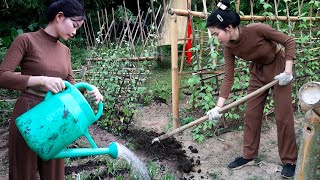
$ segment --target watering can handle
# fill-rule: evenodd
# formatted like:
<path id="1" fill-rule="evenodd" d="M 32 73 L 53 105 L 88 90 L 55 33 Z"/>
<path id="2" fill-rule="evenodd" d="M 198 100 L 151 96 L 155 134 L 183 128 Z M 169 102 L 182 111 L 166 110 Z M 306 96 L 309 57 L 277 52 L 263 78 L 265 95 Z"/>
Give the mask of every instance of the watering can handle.
<path id="1" fill-rule="evenodd" d="M 77 89 L 84 88 L 89 90 L 90 91 L 94 89 L 93 86 L 92 86 L 89 84 L 81 82 L 75 84 L 74 85 Z M 98 104 L 98 110 L 96 115 L 95 116 L 95 120 L 98 120 L 102 114 L 103 110 L 103 105 L 101 101 Z M 65 91 L 70 91 L 72 90 L 72 86 L 68 81 L 64 81 L 64 82 L 66 86 L 67 87 Z M 50 97 L 54 94 L 51 91 L 48 91 L 45 97 L 45 99 L 51 98 Z"/>
<path id="2" fill-rule="evenodd" d="M 87 83 L 81 82 L 77 83 L 73 85 L 78 89 L 83 88 L 90 90 L 88 91 L 92 91 L 94 88 L 94 87 Z M 102 114 L 103 110 L 103 104 L 101 100 L 98 104 L 98 108 L 97 112 L 95 116 L 95 120 L 98 120 Z"/>

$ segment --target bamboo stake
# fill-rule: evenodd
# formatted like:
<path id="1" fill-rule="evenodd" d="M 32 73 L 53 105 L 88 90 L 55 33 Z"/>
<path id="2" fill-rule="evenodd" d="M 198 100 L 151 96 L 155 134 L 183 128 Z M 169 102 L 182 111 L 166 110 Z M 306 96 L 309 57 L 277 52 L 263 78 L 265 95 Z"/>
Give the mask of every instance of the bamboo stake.
<path id="1" fill-rule="evenodd" d="M 137 18 L 134 24 L 132 29 L 132 33 L 133 37 L 132 38 L 132 42 L 135 42 L 135 39 L 138 28 L 139 29 L 138 25 L 139 27 L 138 23 L 139 25 L 138 20 Z"/>
<path id="2" fill-rule="evenodd" d="M 224 113 L 231 109 L 232 108 L 237 106 L 241 104 L 251 98 L 261 94 L 278 83 L 278 80 L 275 80 L 269 83 L 257 90 L 245 96 L 240 99 L 229 104 L 223 107 L 219 110 L 219 113 Z M 185 130 L 201 123 L 207 120 L 208 120 L 208 115 L 206 115 L 192 122 L 170 132 L 162 135 L 152 140 L 152 143 L 163 140 Z"/>
<path id="3" fill-rule="evenodd" d="M 150 13 L 149 12 L 150 8 L 149 7 L 145 17 L 142 25 L 140 25 L 140 32 L 141 34 L 138 38 L 137 42 L 141 41 L 140 40 L 141 37 L 142 39 L 141 44 L 143 44 L 144 46 L 145 42 L 146 36 L 145 34 L 144 27 L 147 19 Z M 141 49 L 141 53 L 142 52 L 144 51 L 144 47 L 143 45 Z"/>
<path id="4" fill-rule="evenodd" d="M 289 6 L 287 1 L 285 1 L 287 14 L 288 23 L 289 35 L 293 34 L 292 33 L 292 27 L 291 22 L 289 16 L 290 18 L 289 11 Z"/>
<path id="5" fill-rule="evenodd" d="M 309 12 L 309 16 L 312 17 L 313 13 L 313 9 L 312 11 L 313 7 L 314 4 L 312 3 L 310 6 Z M 310 34 L 309 32 L 311 39 L 310 37 L 310 41 L 311 43 L 312 33 L 312 28 L 311 24 L 312 26 L 312 21 L 310 21 L 310 26 L 309 30 Z"/>
<path id="6" fill-rule="evenodd" d="M 253 16 L 254 18 L 253 8 L 254 4 L 253 0 L 250 0 L 250 12 L 251 20 L 254 24 L 254 19 Z"/>
<path id="7" fill-rule="evenodd" d="M 144 49 L 148 42 L 149 38 L 151 34 L 152 33 L 148 33 L 148 35 L 144 44 L 143 45 L 142 49 L 144 50 Z M 156 19 L 158 17 L 160 10 L 159 8 L 158 11 L 156 15 Z"/>
<path id="8" fill-rule="evenodd" d="M 287 21 L 288 19 L 293 22 L 298 21 L 302 21 L 301 17 L 302 18 L 308 21 L 320 21 L 320 17 L 307 17 L 289 16 L 291 17 L 283 16 L 278 16 L 278 20 L 281 21 Z M 273 15 L 272 17 L 262 16 L 257 16 L 243 15 L 245 16 L 240 16 L 240 19 L 243 21 L 250 21 L 253 19 L 256 21 L 262 21 L 260 22 L 267 21 L 275 21 L 276 19 Z M 188 16 L 189 12 L 187 10 L 177 9 L 170 8 L 168 11 L 170 15 L 175 14 L 176 14 L 180 16 Z M 206 18 L 207 16 L 205 13 L 201 12 L 194 11 L 190 11 L 191 15 L 195 17 Z"/>
<path id="9" fill-rule="evenodd" d="M 114 31 L 114 40 L 118 43 L 116 29 L 115 25 L 113 29 Z M 112 8 L 112 17 L 113 21 L 115 21 L 114 12 L 114 8 Z"/>
<path id="10" fill-rule="evenodd" d="M 275 13 L 276 17 L 275 15 L 276 18 L 277 30 L 281 30 L 280 29 L 278 18 L 278 6 L 279 2 L 276 1 L 278 0 L 274 0 L 275 9 Z"/>
<path id="11" fill-rule="evenodd" d="M 141 20 L 142 20 L 143 15 L 140 15 L 141 10 L 140 7 L 139 0 L 137 0 L 138 12 L 139 23 L 140 29 L 140 35 L 142 39 L 142 42 L 144 42 L 144 36 L 142 35 L 144 35 L 142 30 L 143 28 Z M 147 15 L 149 12 L 149 7 L 148 10 Z"/>
<path id="12" fill-rule="evenodd" d="M 88 46 L 90 46 L 89 38 L 90 38 L 87 31 L 86 25 L 87 23 L 86 22 L 88 21 L 84 21 L 84 29 L 86 36 L 86 38 Z"/>
<path id="13" fill-rule="evenodd" d="M 123 41 L 127 33 L 128 29 L 129 28 L 127 23 L 124 22 L 123 25 L 123 29 L 124 29 L 120 43 L 119 47 L 120 46 L 121 47 Z M 132 18 L 131 16 L 130 19 L 127 21 L 131 22 L 131 18 Z M 125 25 L 126 23 L 126 27 Z"/>
<path id="14" fill-rule="evenodd" d="M 151 7 L 152 11 L 152 15 L 154 22 L 153 21 L 152 25 L 153 23 L 155 28 L 157 23 L 157 19 L 154 13 L 154 8 L 153 1 L 155 0 L 150 0 Z M 158 30 L 157 28 L 155 29 L 156 31 L 157 38 L 157 42 L 160 46 L 160 39 L 159 41 L 160 35 Z M 159 59 L 160 61 L 161 51 L 161 47 L 159 46 L 157 46 L 157 48 Z M 158 13 L 161 8 L 161 4 L 158 10 Z"/>
<path id="15" fill-rule="evenodd" d="M 112 21 L 105 36 L 104 42 L 105 40 L 106 42 L 106 38 L 109 37 L 110 40 L 109 32 L 110 34 L 112 26 L 114 26 L 114 20 L 112 20 Z"/>
<path id="16" fill-rule="evenodd" d="M 93 35 L 93 46 L 97 45 L 96 44 L 96 40 L 94 31 L 92 23 L 91 16 L 89 16 L 90 21 L 90 25 L 91 31 Z"/>
<path id="17" fill-rule="evenodd" d="M 108 29 L 108 27 L 105 21 L 105 16 L 108 17 L 106 16 L 108 15 L 104 15 L 104 11 L 105 10 L 101 9 L 101 15 L 103 26 L 104 35 L 106 35 L 106 29 Z M 103 38 L 103 35 L 101 35 L 103 40 L 104 39 L 105 39 L 107 38 Z M 107 42 L 105 42 L 106 44 L 107 46 Z"/>
<path id="18" fill-rule="evenodd" d="M 103 30 L 100 20 L 100 14 L 98 10 L 97 12 L 98 22 L 99 28 L 99 32 L 98 37 L 101 42 L 104 48 L 104 43 L 102 35 L 102 28 Z"/>
<path id="19" fill-rule="evenodd" d="M 90 30 L 89 22 L 90 23 L 88 18 L 87 23 L 87 27 L 89 35 L 91 42 L 91 47 L 94 47 L 95 43 L 94 37 L 92 35 L 92 30 Z"/>
<path id="20" fill-rule="evenodd" d="M 236 3 L 236 11 L 239 15 L 240 13 L 240 0 L 237 0 Z"/>
<path id="21" fill-rule="evenodd" d="M 106 8 L 105 10 L 106 18 L 107 28 L 108 30 L 111 25 L 111 23 L 110 24 L 109 26 L 109 20 L 107 14 L 108 14 Z M 108 39 L 108 42 L 111 42 L 109 43 L 110 47 L 112 46 L 111 39 L 111 32 L 110 30 L 110 35 Z M 110 22 L 114 22 L 113 18 L 112 21 Z"/>
<path id="22" fill-rule="evenodd" d="M 203 3 L 204 13 L 207 14 L 209 13 L 207 11 L 206 0 L 202 0 Z M 214 48 L 215 48 L 211 42 L 210 45 L 210 52 L 213 53 L 214 53 Z M 209 29 L 207 29 L 207 33 L 210 40 L 212 38 L 211 33 Z M 212 61 L 213 65 L 216 66 L 216 64 L 217 58 L 213 58 Z"/>
<path id="23" fill-rule="evenodd" d="M 128 21 L 128 17 L 126 9 L 125 0 L 123 0 L 124 7 L 126 20 L 127 21 L 128 31 L 129 41 L 131 41 L 130 45 L 131 43 L 131 51 L 132 49 L 135 57 L 136 55 L 136 53 L 134 43 L 132 40 L 132 34 L 130 28 L 130 22 Z"/>
<path id="24" fill-rule="evenodd" d="M 178 38 L 177 15 L 176 16 L 175 14 L 171 16 L 171 53 L 172 63 L 171 61 L 172 70 L 171 68 L 172 74 L 172 102 L 173 122 L 173 129 L 175 129 L 179 127 L 180 126 L 179 119 L 179 90 L 178 71 L 178 45 L 177 40 Z"/>
<path id="25" fill-rule="evenodd" d="M 180 73 L 178 74 L 181 74 L 183 69 L 184 62 L 185 56 L 186 50 L 185 52 L 186 46 L 186 40 L 184 40 L 182 53 L 180 63 Z M 185 39 L 187 39 L 188 24 L 187 22 L 185 32 Z M 191 37 L 190 39 L 192 39 Z"/>
<path id="26" fill-rule="evenodd" d="M 138 11 L 139 15 L 138 13 L 138 26 L 137 26 L 134 34 L 133 41 L 135 41 L 137 33 L 139 30 L 139 26 L 141 30 L 141 23 L 140 25 L 141 21 L 140 17 L 141 18 L 140 16 L 142 16 L 143 16 L 144 12 L 143 11 L 141 15 L 140 14 L 140 11 Z M 142 33 L 140 29 L 140 36 L 142 36 Z M 142 42 L 145 42 L 143 40 L 142 38 Z"/>

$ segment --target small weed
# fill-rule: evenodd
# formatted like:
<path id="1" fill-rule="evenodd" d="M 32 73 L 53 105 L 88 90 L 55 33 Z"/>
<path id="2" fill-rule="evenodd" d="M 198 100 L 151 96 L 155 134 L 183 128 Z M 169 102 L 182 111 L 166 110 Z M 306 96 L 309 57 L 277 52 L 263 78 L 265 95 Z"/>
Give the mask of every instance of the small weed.
<path id="1" fill-rule="evenodd" d="M 157 164 L 153 162 L 150 162 L 146 165 L 150 176 L 152 179 L 160 172 L 160 166 Z"/>
<path id="2" fill-rule="evenodd" d="M 220 177 L 221 173 L 222 172 L 211 172 L 213 173 L 209 173 L 209 177 L 210 176 L 212 180 L 219 180 L 223 179 Z"/>
<path id="3" fill-rule="evenodd" d="M 233 170 L 228 170 L 228 175 L 231 176 L 235 173 L 234 172 Z"/>
<path id="4" fill-rule="evenodd" d="M 260 176 L 250 176 L 246 179 L 249 180 L 262 180 L 264 179 Z"/>
<path id="5" fill-rule="evenodd" d="M 264 160 L 265 158 L 266 157 L 264 153 L 266 152 L 261 152 L 257 157 L 255 160 L 255 163 L 258 163 Z"/>

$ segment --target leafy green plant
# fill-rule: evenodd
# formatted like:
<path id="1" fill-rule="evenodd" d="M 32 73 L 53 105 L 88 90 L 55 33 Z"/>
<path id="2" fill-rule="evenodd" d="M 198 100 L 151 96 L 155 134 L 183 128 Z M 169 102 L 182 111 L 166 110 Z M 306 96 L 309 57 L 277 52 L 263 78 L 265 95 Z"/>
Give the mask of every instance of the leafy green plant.
<path id="1" fill-rule="evenodd" d="M 147 80 L 150 72 L 148 68 L 152 62 L 146 62 L 137 64 L 136 62 L 128 60 L 123 60 L 123 58 L 130 58 L 130 54 L 131 50 L 129 44 L 125 42 L 126 46 L 106 49 L 101 48 L 95 49 L 89 54 L 92 56 L 96 56 L 101 57 L 102 60 L 97 62 L 91 66 L 86 75 L 86 81 L 100 88 L 104 97 L 104 111 L 103 118 L 100 117 L 99 124 L 114 133 L 120 133 L 127 129 L 132 120 L 140 101 L 148 91 L 144 85 L 146 80 Z"/>

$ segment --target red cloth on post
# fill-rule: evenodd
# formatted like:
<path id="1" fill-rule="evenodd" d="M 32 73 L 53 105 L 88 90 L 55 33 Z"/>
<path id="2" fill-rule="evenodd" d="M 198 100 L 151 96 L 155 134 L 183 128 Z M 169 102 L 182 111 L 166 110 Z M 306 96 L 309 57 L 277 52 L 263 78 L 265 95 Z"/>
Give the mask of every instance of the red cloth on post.
<path id="1" fill-rule="evenodd" d="M 190 18 L 188 16 L 187 29 L 187 38 L 188 38 L 186 46 L 186 52 L 185 52 L 187 59 L 186 63 L 188 64 L 192 64 L 192 52 L 187 52 L 191 49 L 192 45 L 192 38 L 191 40 L 192 34 L 192 30 Z"/>

